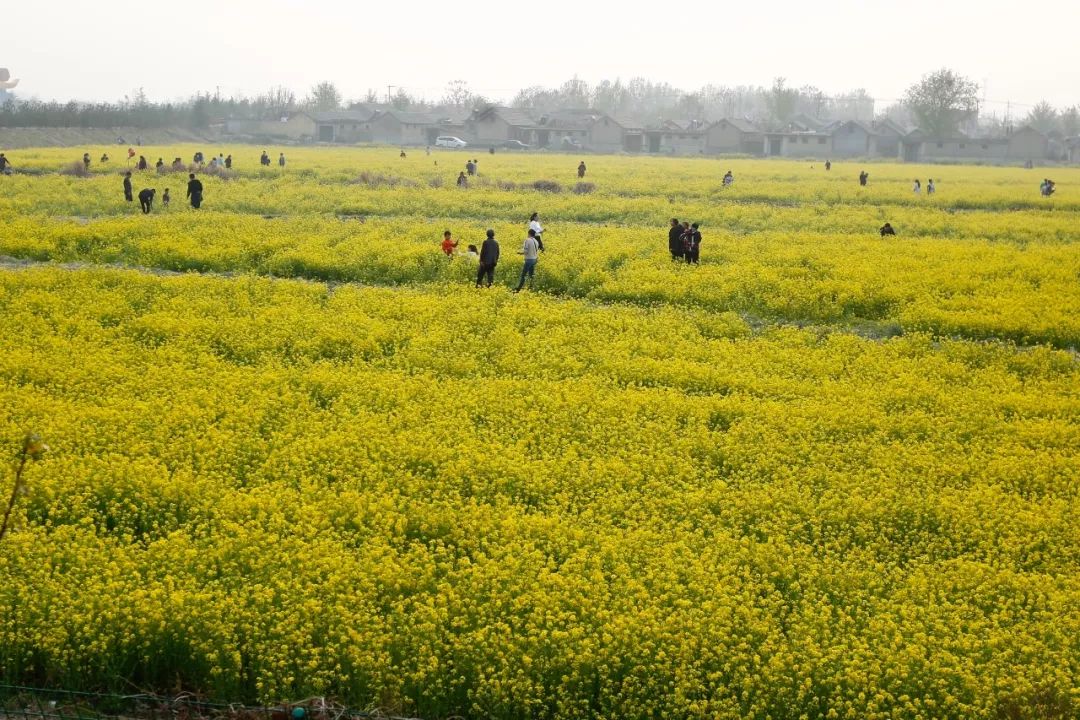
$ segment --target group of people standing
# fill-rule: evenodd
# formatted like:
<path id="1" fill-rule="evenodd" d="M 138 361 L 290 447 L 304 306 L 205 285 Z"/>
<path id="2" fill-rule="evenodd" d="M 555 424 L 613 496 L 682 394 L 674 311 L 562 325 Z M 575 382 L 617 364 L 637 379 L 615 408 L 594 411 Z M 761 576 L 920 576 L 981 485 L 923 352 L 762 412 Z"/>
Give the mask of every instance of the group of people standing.
<path id="1" fill-rule="evenodd" d="M 469 245 L 465 257 L 478 263 L 476 281 L 476 287 L 491 287 L 494 281 L 495 272 L 501 256 L 501 250 L 493 229 L 487 229 L 485 238 L 479 249 L 474 245 Z M 520 253 L 524 260 L 518 283 L 513 292 L 520 292 L 528 281 L 531 285 L 534 280 L 540 252 L 544 250 L 542 235 L 544 230 L 539 221 L 538 213 L 532 213 L 526 235 Z M 441 244 L 442 252 L 449 258 L 454 258 L 459 242 L 453 239 L 451 231 L 445 230 Z"/>
<path id="2" fill-rule="evenodd" d="M 268 167 L 272 164 L 269 154 L 264 150 L 261 155 L 260 160 L 261 166 Z M 284 168 L 286 165 L 286 159 L 283 152 L 279 153 L 278 163 L 279 167 Z"/>
<path id="3" fill-rule="evenodd" d="M 200 209 L 203 197 L 203 186 L 194 173 L 190 173 L 187 188 L 187 196 L 193 209 Z M 145 214 L 149 214 L 152 209 L 153 202 L 156 195 L 156 188 L 143 188 L 138 195 L 141 210 Z M 124 198 L 128 202 L 133 202 L 132 171 L 127 171 L 124 176 L 123 183 Z M 170 204 L 170 188 L 165 188 L 162 198 L 162 205 L 167 209 Z"/>
<path id="4" fill-rule="evenodd" d="M 684 261 L 689 264 L 699 264 L 701 237 L 698 223 L 692 223 L 685 221 L 681 223 L 677 218 L 672 218 L 669 233 L 669 249 L 673 261 L 678 262 Z"/>

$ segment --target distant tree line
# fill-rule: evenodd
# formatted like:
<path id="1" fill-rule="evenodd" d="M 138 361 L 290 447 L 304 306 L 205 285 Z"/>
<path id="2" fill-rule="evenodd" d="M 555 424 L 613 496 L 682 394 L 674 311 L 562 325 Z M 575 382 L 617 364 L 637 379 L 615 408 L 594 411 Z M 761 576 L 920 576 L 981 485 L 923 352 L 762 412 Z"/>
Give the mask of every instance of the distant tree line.
<path id="1" fill-rule="evenodd" d="M 980 113 L 977 84 L 946 68 L 927 75 L 909 88 L 902 101 L 875 114 L 874 98 L 864 89 L 830 95 L 813 86 L 789 87 L 785 78 L 776 78 L 770 87 L 707 85 L 692 92 L 642 78 L 604 80 L 593 86 L 575 76 L 554 89 L 537 86 L 520 89 L 510 104 L 537 116 L 565 109 L 592 109 L 648 125 L 667 119 L 703 123 L 721 118 L 742 118 L 781 128 L 801 114 L 818 120 L 870 120 L 887 116 L 907 125 L 917 125 L 929 134 L 945 135 L 977 122 L 986 131 L 1004 134 L 1017 125 L 1029 124 L 1044 132 L 1058 131 L 1068 136 L 1080 134 L 1080 107 L 1057 108 L 1040 101 L 1026 116 L 1000 119 Z M 333 82 L 317 83 L 302 100 L 286 87 L 275 87 L 255 97 L 226 97 L 205 92 L 177 102 L 151 103 L 141 89 L 117 103 L 91 103 L 21 100 L 9 95 L 0 106 L 0 127 L 113 127 L 158 128 L 171 126 L 201 129 L 228 119 L 274 120 L 300 110 L 323 111 L 361 107 L 388 106 L 401 110 L 467 112 L 490 102 L 462 80 L 454 80 L 437 102 L 411 95 L 404 87 L 383 95 L 371 89 L 360 99 L 347 101 Z"/>

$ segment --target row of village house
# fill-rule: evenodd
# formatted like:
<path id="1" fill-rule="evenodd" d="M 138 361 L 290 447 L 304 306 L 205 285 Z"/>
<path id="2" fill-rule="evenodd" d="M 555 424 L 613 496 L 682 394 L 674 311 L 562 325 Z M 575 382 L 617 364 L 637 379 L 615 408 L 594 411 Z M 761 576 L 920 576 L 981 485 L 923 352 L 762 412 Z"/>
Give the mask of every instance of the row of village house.
<path id="1" fill-rule="evenodd" d="M 695 122 L 685 126 L 670 120 L 651 127 L 591 110 L 562 111 L 534 118 L 522 110 L 491 105 L 459 118 L 389 109 L 357 110 L 316 113 L 297 112 L 279 121 L 228 121 L 226 133 L 267 138 L 285 138 L 301 142 L 346 143 L 370 142 L 406 146 L 435 145 L 436 137 L 450 134 L 482 148 L 504 146 L 507 141 L 518 141 L 535 148 L 578 149 L 603 153 L 619 152 L 686 155 L 707 154 L 732 154 L 804 158 L 883 157 L 913 162 L 952 159 L 979 161 L 1037 161 L 1049 159 L 1080 163 L 1080 138 L 1053 137 L 1026 125 L 1003 137 L 973 137 L 962 134 L 946 137 L 932 137 L 887 120 L 872 122 L 840 121 L 824 124 L 800 114 L 782 130 L 765 130 L 745 120 L 725 119 L 709 124 Z"/>

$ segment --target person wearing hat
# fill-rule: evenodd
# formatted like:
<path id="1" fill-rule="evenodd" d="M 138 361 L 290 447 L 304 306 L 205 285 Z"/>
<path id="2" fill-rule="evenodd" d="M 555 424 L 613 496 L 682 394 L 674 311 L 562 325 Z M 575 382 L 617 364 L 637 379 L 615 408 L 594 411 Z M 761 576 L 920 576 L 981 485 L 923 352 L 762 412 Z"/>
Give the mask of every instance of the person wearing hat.
<path id="1" fill-rule="evenodd" d="M 493 229 L 488 229 L 486 233 L 486 238 L 481 247 L 479 264 L 476 283 L 477 288 L 481 287 L 482 280 L 486 275 L 487 279 L 486 287 L 492 286 L 496 266 L 499 258 L 500 250 L 499 245 L 495 238 L 495 233 Z"/>

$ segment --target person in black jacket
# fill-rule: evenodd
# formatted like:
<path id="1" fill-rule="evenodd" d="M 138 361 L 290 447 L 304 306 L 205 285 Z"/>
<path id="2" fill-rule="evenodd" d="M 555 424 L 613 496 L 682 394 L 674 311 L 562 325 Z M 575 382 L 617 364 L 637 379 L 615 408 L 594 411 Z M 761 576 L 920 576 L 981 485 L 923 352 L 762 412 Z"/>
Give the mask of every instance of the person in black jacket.
<path id="1" fill-rule="evenodd" d="M 196 177 L 194 173 L 190 173 L 187 191 L 187 195 L 190 199 L 191 205 L 194 209 L 200 208 L 203 197 L 203 185 Z"/>
<path id="2" fill-rule="evenodd" d="M 138 195 L 142 212 L 147 215 L 151 212 L 153 200 L 156 193 L 156 189 L 142 189 Z"/>
<path id="3" fill-rule="evenodd" d="M 127 171 L 124 176 L 123 185 L 125 200 L 129 202 L 133 202 L 133 193 L 131 179 L 131 171 Z"/>
<path id="4" fill-rule="evenodd" d="M 682 229 L 677 218 L 671 218 L 671 227 L 669 231 L 669 249 L 673 261 L 677 261 L 683 256 Z"/>
<path id="5" fill-rule="evenodd" d="M 486 287 L 490 287 L 493 282 L 495 268 L 499 259 L 500 249 L 498 243 L 495 239 L 495 233 L 493 229 L 487 229 L 486 238 L 481 247 L 479 265 L 476 283 L 477 288 L 481 287 L 481 281 L 486 275 L 487 279 Z"/>
<path id="6" fill-rule="evenodd" d="M 698 223 L 693 223 L 690 228 L 686 253 L 686 259 L 687 263 L 699 264 L 700 246 L 702 237 L 700 232 Z"/>

